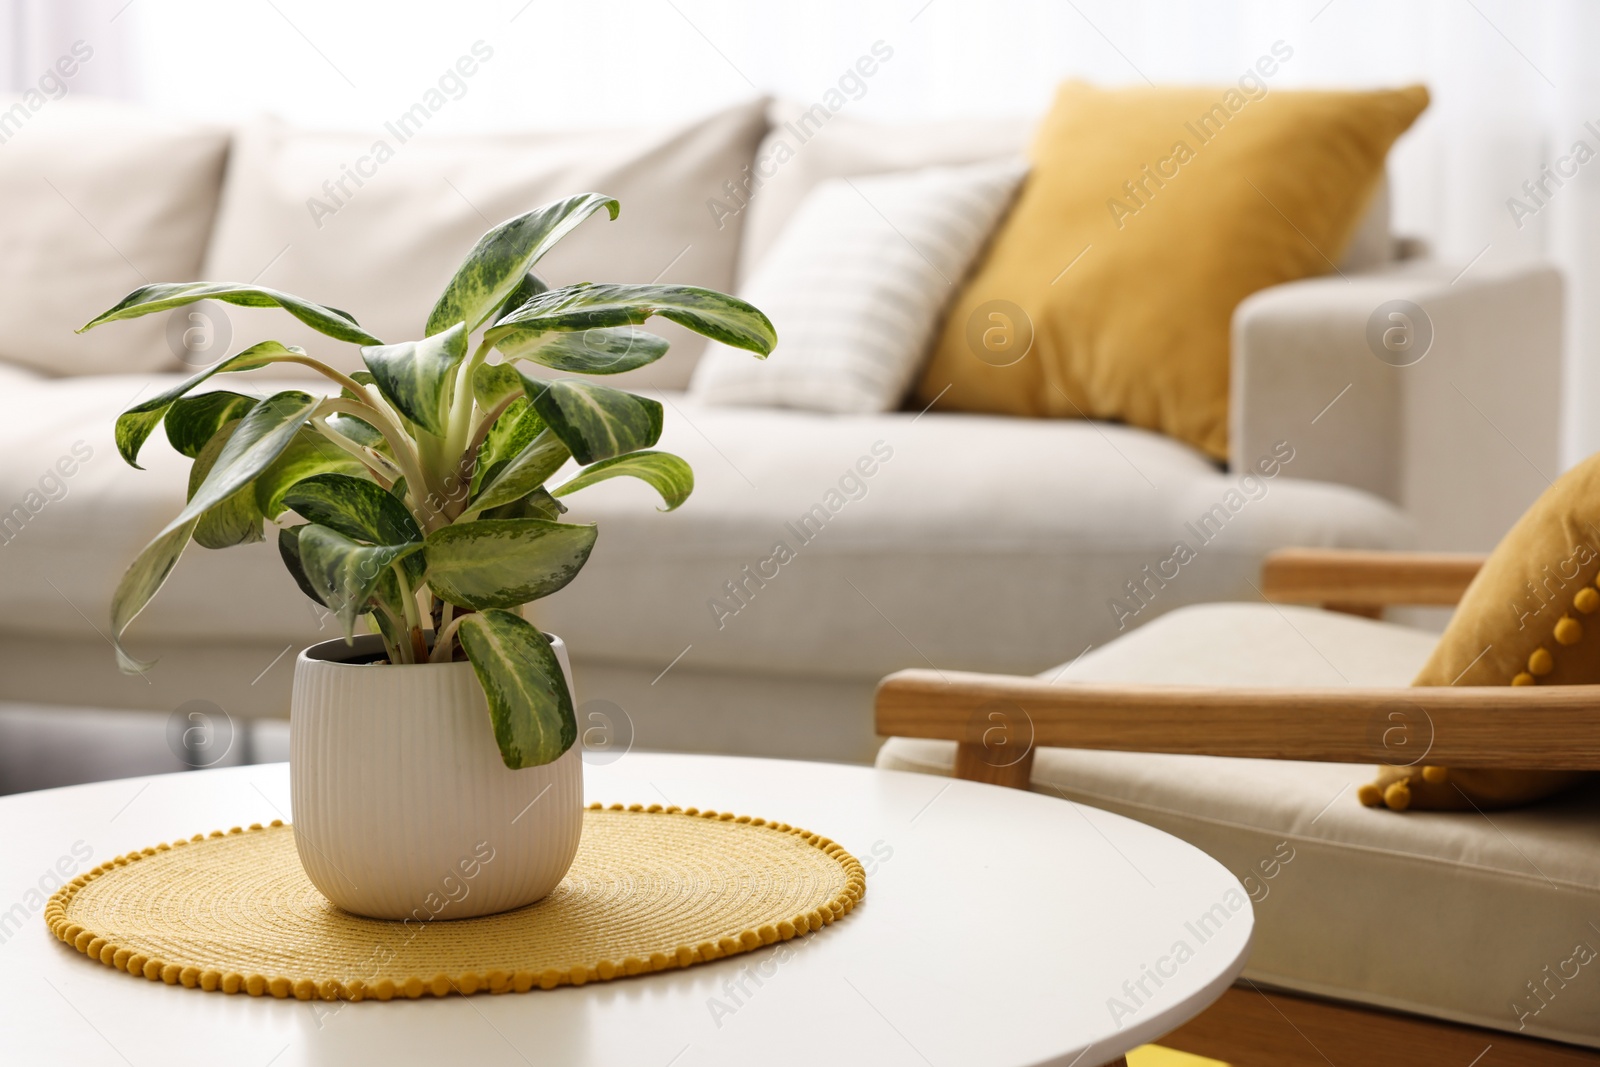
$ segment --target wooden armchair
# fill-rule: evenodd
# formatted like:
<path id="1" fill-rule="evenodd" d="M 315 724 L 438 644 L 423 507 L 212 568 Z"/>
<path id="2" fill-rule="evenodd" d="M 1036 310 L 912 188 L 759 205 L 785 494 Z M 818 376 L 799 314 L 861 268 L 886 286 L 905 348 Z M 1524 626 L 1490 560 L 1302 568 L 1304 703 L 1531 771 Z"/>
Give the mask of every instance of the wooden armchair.
<path id="1" fill-rule="evenodd" d="M 955 741 L 955 776 L 1002 786 L 1029 788 L 1037 746 L 1344 763 L 1399 763 L 1386 722 L 1401 708 L 1430 726 L 1428 763 L 1446 766 L 1600 770 L 1600 686 L 1384 688 L 1213 688 L 1072 682 L 920 669 L 896 672 L 879 683 L 875 723 L 881 736 Z M 1164 1040 L 1165 1045 L 1219 1058 L 1235 1065 L 1414 1064 L 1600 1064 L 1600 1052 L 1454 1024 L 1276 993 L 1269 998 L 1245 980 L 1208 1011 Z M 1376 619 L 1387 605 L 1454 605 L 1482 564 L 1480 556 L 1295 549 L 1276 552 L 1265 561 L 1260 588 L 1268 602 L 1312 605 Z M 993 730 L 985 708 L 1018 707 L 1031 723 L 1031 744 L 1022 753 L 995 751 L 1015 739 Z"/>

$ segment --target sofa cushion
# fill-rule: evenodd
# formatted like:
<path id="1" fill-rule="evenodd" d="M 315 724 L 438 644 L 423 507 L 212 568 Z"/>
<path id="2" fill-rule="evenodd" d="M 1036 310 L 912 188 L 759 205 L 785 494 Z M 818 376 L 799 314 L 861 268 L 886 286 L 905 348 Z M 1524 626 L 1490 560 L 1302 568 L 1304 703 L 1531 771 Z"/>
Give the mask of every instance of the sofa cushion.
<path id="1" fill-rule="evenodd" d="M 1292 544 L 1382 548 L 1408 544 L 1410 527 L 1393 507 L 1352 489 L 1292 480 L 1292 459 L 1251 493 L 1183 445 L 1140 431 L 1098 424 L 906 413 L 836 417 L 797 412 L 695 406 L 680 395 L 649 390 L 667 403 L 662 448 L 688 458 L 698 475 L 696 493 L 674 514 L 658 514 L 651 489 L 626 479 L 603 483 L 568 497 L 569 521 L 599 521 L 601 534 L 589 564 L 569 587 L 536 605 L 536 615 L 587 659 L 663 666 L 690 645 L 698 667 L 870 678 L 927 660 L 951 668 L 1032 671 L 1184 603 L 1248 595 L 1265 551 Z M 110 432 L 116 412 L 177 378 L 124 376 L 20 383 L 0 392 L 0 445 L 11 460 L 0 473 L 0 511 L 24 500 L 45 473 L 80 440 L 89 451 L 60 496 L 7 530 L 8 566 L 0 570 L 0 617 L 40 630 L 89 635 L 105 618 L 114 583 L 137 552 L 181 507 L 188 463 L 157 439 L 141 453 L 146 472 L 132 471 L 115 455 Z M 214 641 L 247 637 L 300 641 L 318 633 L 317 614 L 286 577 L 270 541 L 216 552 L 191 546 L 165 587 L 128 632 L 136 656 L 140 634 Z M 1188 563 L 1172 564 L 1176 539 L 1198 546 Z M 1226 501 L 1239 501 L 1241 510 L 1213 530 Z"/>
<path id="2" fill-rule="evenodd" d="M 541 261 L 538 270 L 552 285 L 584 281 L 645 282 L 657 280 L 733 289 L 742 220 L 718 220 L 706 204 L 746 168 L 765 129 L 764 102 L 756 99 L 686 124 L 657 129 L 398 137 L 390 128 L 364 133 L 311 132 L 264 119 L 239 130 L 216 231 L 203 269 L 208 280 L 254 281 L 351 312 L 366 328 L 389 343 L 419 338 L 433 302 L 482 231 L 507 218 L 576 192 L 595 191 L 619 197 L 623 208 L 616 222 L 592 219 Z M 300 345 L 347 370 L 361 368 L 357 347 L 329 340 L 280 313 L 228 309 L 237 342 L 270 338 Z M 703 346 L 702 340 L 673 324 L 657 321 L 650 328 L 673 341 L 673 350 L 660 362 L 627 375 L 633 385 L 683 386 Z"/>
<path id="3" fill-rule="evenodd" d="M 1428 103 L 1425 88 L 1362 92 L 1265 92 L 1248 97 L 1235 90 L 1136 87 L 1106 90 L 1068 81 L 1034 139 L 1030 179 L 973 277 L 952 304 L 916 396 L 943 409 L 1044 417 L 1114 419 L 1172 435 L 1222 460 L 1227 458 L 1230 319 L 1240 300 L 1264 288 L 1327 272 L 1349 245 L 1381 180 L 1388 148 Z M 1029 346 L 998 361 L 984 352 L 985 324 L 997 317 L 1029 339 Z"/>
<path id="4" fill-rule="evenodd" d="M 572 522 L 599 521 L 601 533 L 590 563 L 569 587 L 536 605 L 536 615 L 587 659 L 664 666 L 689 645 L 699 668 L 861 678 L 932 661 L 943 667 L 1031 672 L 1185 603 L 1249 595 L 1264 553 L 1285 545 L 1385 548 L 1409 544 L 1410 526 L 1393 507 L 1357 490 L 1294 480 L 1292 447 L 1247 476 L 1223 474 L 1196 452 L 1157 434 L 1096 423 L 896 412 L 858 416 L 693 405 L 681 394 L 645 390 L 667 406 L 661 448 L 685 456 L 697 474 L 695 494 L 675 513 L 661 514 L 653 490 L 628 478 L 601 483 L 566 498 Z M 115 582 L 143 545 L 182 508 L 188 465 L 158 433 L 141 454 L 142 473 L 122 464 L 111 439 L 114 417 L 129 405 L 181 380 L 174 375 L 39 379 L 17 372 L 0 392 L 0 549 L 0 625 L 92 637 L 104 622 Z M 271 540 L 225 551 L 190 547 L 164 588 L 128 631 L 135 656 L 141 635 L 214 641 L 311 638 L 323 622 L 286 576 Z M 60 490 L 40 491 L 40 480 L 74 455 L 78 460 Z M 218 386 L 249 389 L 249 376 L 228 375 Z M 319 391 L 319 383 L 270 383 Z"/>
<path id="5" fill-rule="evenodd" d="M 832 417 L 792 411 L 697 407 L 678 394 L 646 390 L 667 404 L 661 447 L 689 459 L 697 475 L 696 493 L 676 513 L 660 514 L 652 489 L 627 479 L 601 483 L 566 498 L 572 522 L 599 521 L 601 532 L 590 563 L 570 586 L 534 607 L 538 621 L 566 638 L 579 659 L 662 668 L 693 644 L 685 660 L 702 669 L 871 679 L 906 665 L 1032 672 L 1184 603 L 1250 595 L 1263 553 L 1286 544 L 1395 548 L 1409 542 L 1409 526 L 1394 508 L 1357 490 L 1293 480 L 1293 458 L 1248 481 L 1222 474 L 1195 452 L 1156 434 L 1093 423 L 907 413 Z M 0 625 L 98 639 L 115 583 L 140 548 L 182 507 L 187 466 L 158 433 L 140 455 L 148 471 L 129 470 L 115 454 L 110 427 L 120 409 L 178 379 L 159 376 L 21 381 L 0 392 L 0 529 L 8 565 L 0 570 Z M 129 646 L 138 656 L 141 638 L 305 642 L 332 628 L 288 580 L 270 538 L 264 544 L 214 551 L 191 546 L 158 596 L 129 629 Z M 54 499 L 27 495 L 79 441 L 90 452 Z M 1197 547 L 1186 563 L 1173 563 L 1178 539 Z"/>
<path id="6" fill-rule="evenodd" d="M 1032 789 L 1144 821 L 1194 843 L 1233 870 L 1253 896 L 1257 927 L 1247 978 L 1285 988 L 1549 1038 L 1600 1046 L 1600 1015 L 1580 987 L 1566 988 L 1580 967 L 1592 966 L 1600 939 L 1589 923 L 1600 910 L 1600 854 L 1592 846 L 1600 819 L 1600 789 L 1586 788 L 1542 805 L 1495 814 L 1418 812 L 1404 819 L 1355 805 L 1350 797 L 1370 772 L 1365 766 L 1042 748 L 1035 753 Z M 1041 677 L 1078 681 L 1218 685 L 1405 686 L 1433 649 L 1435 635 L 1394 625 L 1298 607 L 1216 603 L 1183 608 Z M 893 739 L 880 751 L 878 766 L 948 775 L 953 759 L 953 743 Z"/>
<path id="7" fill-rule="evenodd" d="M 739 296 L 765 311 L 777 330 L 779 344 L 768 359 L 755 362 L 746 351 L 713 341 L 697 365 L 689 392 L 698 402 L 723 405 L 759 405 L 844 413 L 885 412 L 899 407 L 921 366 L 944 310 L 1025 176 L 1026 165 L 1020 159 L 827 180 L 813 189 L 770 255 L 740 287 Z"/>
<path id="8" fill-rule="evenodd" d="M 137 287 L 152 282 L 189 280 L 198 275 L 215 213 L 228 142 L 227 131 L 128 104 L 73 96 L 48 102 L 18 127 L 9 121 L 0 128 L 5 162 L 0 168 L 0 201 L 6 205 L 0 266 L 0 358 L 54 375 L 113 374 L 179 368 L 178 351 L 168 342 L 170 315 L 159 315 L 78 336 L 73 331 Z M 16 99 L 0 97 L 0 109 L 10 117 Z"/>

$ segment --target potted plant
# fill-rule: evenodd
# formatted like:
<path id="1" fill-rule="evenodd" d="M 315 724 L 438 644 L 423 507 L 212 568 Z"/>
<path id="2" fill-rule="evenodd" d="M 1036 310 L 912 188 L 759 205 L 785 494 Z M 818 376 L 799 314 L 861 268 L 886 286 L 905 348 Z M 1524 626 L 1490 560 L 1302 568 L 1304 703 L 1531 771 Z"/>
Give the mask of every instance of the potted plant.
<path id="1" fill-rule="evenodd" d="M 285 566 L 302 591 L 341 619 L 346 637 L 308 648 L 297 661 L 291 720 L 293 814 L 297 847 L 311 881 L 334 903 L 365 916 L 423 920 L 486 914 L 537 901 L 561 880 L 578 846 L 582 793 L 571 679 L 563 645 L 523 618 L 522 606 L 565 587 L 584 565 L 597 538 L 595 525 L 563 522 L 563 497 L 615 476 L 641 478 L 674 510 L 693 490 L 692 469 L 679 457 L 651 449 L 663 429 L 661 403 L 584 379 L 535 376 L 526 367 L 589 375 L 623 373 L 659 359 L 669 344 L 637 326 L 657 315 L 764 358 L 777 342 L 771 322 L 753 306 L 726 295 L 690 286 L 582 283 L 550 289 L 532 270 L 541 256 L 601 207 L 616 218 L 618 201 L 590 192 L 512 218 L 483 234 L 430 311 L 424 339 L 386 345 L 344 312 L 259 286 L 218 283 L 152 284 L 137 289 L 82 329 L 208 300 L 283 310 L 327 336 L 360 345 L 367 371 L 345 374 L 295 347 L 264 340 L 123 413 L 114 427 L 118 452 L 135 468 L 141 447 L 159 424 L 175 450 L 192 459 L 187 504 L 131 564 L 113 596 L 111 630 L 123 669 L 146 670 L 122 645 L 124 632 L 161 586 L 190 541 L 212 549 L 259 541 L 271 521 Z M 293 388 L 261 397 L 227 390 L 192 392 L 213 376 L 281 364 L 303 365 L 339 386 L 337 394 L 317 397 Z M 572 460 L 579 469 L 551 485 Z M 373 633 L 354 637 L 363 616 Z"/>

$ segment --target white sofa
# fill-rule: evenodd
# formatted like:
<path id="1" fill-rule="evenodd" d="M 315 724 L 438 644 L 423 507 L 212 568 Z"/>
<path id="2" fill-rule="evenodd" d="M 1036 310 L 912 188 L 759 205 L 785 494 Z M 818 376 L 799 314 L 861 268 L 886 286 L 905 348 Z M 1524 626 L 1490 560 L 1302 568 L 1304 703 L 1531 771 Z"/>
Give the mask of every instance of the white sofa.
<path id="1" fill-rule="evenodd" d="M 1533 495 L 1526 470 L 1483 451 L 1489 431 L 1439 407 L 1453 381 L 1532 464 L 1554 471 L 1561 293 L 1558 276 L 1543 267 L 1466 273 L 1424 261 L 1394 262 L 1382 196 L 1338 275 L 1268 290 L 1246 301 L 1235 316 L 1234 458 L 1226 471 L 1177 441 L 1117 425 L 907 412 L 857 417 L 696 405 L 683 392 L 700 347 L 670 326 L 675 352 L 623 383 L 667 402 L 664 446 L 693 462 L 698 489 L 681 511 L 658 515 L 647 488 L 613 481 L 576 498 L 575 519 L 599 519 L 601 538 L 583 575 L 536 612 L 573 649 L 584 728 L 611 722 L 615 744 L 866 761 L 875 752 L 870 692 L 881 675 L 908 666 L 1033 673 L 1186 603 L 1249 598 L 1262 556 L 1277 546 L 1404 547 L 1421 541 L 1438 547 L 1485 547 Z M 6 145 L 0 334 L 0 702 L 166 710 L 198 698 L 241 716 L 286 716 L 294 651 L 334 632 L 287 578 L 271 543 L 213 553 L 193 546 L 161 594 L 128 633 L 134 651 L 161 659 L 146 678 L 119 675 L 106 636 L 109 595 L 126 562 L 182 504 L 186 463 L 154 439 L 138 473 L 116 458 L 110 426 L 121 409 L 188 370 L 173 343 L 192 324 L 144 320 L 74 336 L 69 330 L 146 280 L 252 280 L 346 309 L 386 340 L 415 336 L 437 290 L 480 231 L 518 210 L 590 187 L 621 197 L 622 220 L 586 223 L 540 268 L 553 280 L 677 281 L 733 289 L 811 185 L 825 177 L 1014 154 L 1026 143 L 1026 121 L 881 126 L 836 114 L 780 167 L 751 167 L 790 133 L 784 107 L 757 100 L 673 129 L 408 139 L 384 163 L 360 162 L 387 133 L 311 133 L 264 121 L 222 131 L 116 104 L 69 99 L 52 102 Z M 1434 322 L 1434 351 L 1415 369 L 1380 364 L 1362 339 L 1372 309 L 1397 296 L 1423 304 Z M 356 354 L 273 312 L 232 310 L 198 329 L 231 332 L 231 347 L 273 337 L 355 366 Z M 1156 573 L 1188 526 L 1208 517 L 1214 533 L 1170 580 Z M 873 457 L 864 492 L 829 510 L 830 493 L 862 457 Z M 797 556 L 769 580 L 749 576 L 782 539 Z M 790 529 L 810 512 L 814 537 Z M 1273 478 L 1250 474 L 1276 454 Z"/>

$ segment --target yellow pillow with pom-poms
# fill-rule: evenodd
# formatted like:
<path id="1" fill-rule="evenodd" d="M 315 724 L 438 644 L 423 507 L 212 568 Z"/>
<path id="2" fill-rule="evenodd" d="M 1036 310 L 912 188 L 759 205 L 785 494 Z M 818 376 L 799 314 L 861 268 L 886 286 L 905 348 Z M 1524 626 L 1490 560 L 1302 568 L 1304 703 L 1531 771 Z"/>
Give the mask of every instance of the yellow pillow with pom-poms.
<path id="1" fill-rule="evenodd" d="M 1567 472 L 1545 491 L 1504 537 L 1465 592 L 1450 623 L 1413 686 L 1563 685 L 1600 683 L 1600 460 L 1599 452 Z M 1383 804 L 1392 809 L 1464 810 L 1510 807 L 1543 799 L 1589 776 L 1585 772 L 1417 767 L 1380 767 L 1377 780 L 1360 788 L 1359 799 L 1370 807 Z"/>

